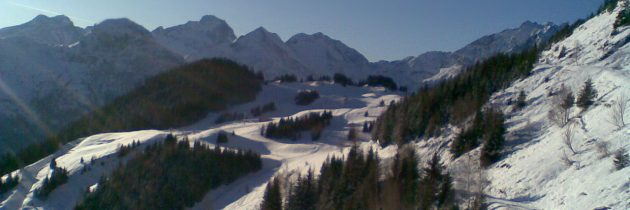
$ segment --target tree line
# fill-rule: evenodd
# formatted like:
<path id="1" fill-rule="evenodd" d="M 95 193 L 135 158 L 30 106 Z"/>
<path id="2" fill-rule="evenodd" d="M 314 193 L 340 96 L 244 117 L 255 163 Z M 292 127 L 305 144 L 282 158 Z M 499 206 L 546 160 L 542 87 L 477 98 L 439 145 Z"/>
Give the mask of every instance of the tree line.
<path id="1" fill-rule="evenodd" d="M 98 187 L 94 192 L 87 192 L 86 196 L 75 209 L 183 209 L 187 207 L 191 207 L 212 189 L 232 182 L 240 177 L 259 170 L 263 167 L 260 155 L 250 151 L 223 149 L 216 147 L 212 148 L 197 141 L 192 147 L 187 139 L 178 140 L 172 135 L 168 135 L 164 141 L 147 146 L 143 152 L 138 152 L 127 162 L 121 165 L 107 178 L 103 177 L 99 182 Z"/>
<path id="2" fill-rule="evenodd" d="M 371 150 L 366 155 L 355 146 L 350 151 L 346 158 L 330 157 L 322 165 L 318 178 L 311 169 L 305 176 L 301 176 L 294 182 L 290 182 L 282 185 L 280 177 L 276 177 L 267 185 L 261 205 L 261 210 L 280 210 L 353 209 L 377 210 L 384 209 L 458 209 L 454 199 L 454 192 L 452 186 L 452 178 L 444 169 L 438 155 L 434 155 L 425 168 L 419 168 L 418 159 L 412 149 L 406 149 L 398 153 L 390 169 L 391 174 L 385 174 L 380 170 L 381 164 L 377 153 Z M 281 188 L 288 185 L 287 189 Z"/>
<path id="3" fill-rule="evenodd" d="M 312 112 L 302 116 L 298 117 L 292 117 L 282 118 L 277 122 L 271 122 L 261 128 L 261 135 L 267 138 L 271 138 L 282 139 L 282 138 L 296 140 L 300 138 L 302 132 L 309 131 L 311 135 L 311 139 L 315 141 L 319 139 L 325 127 L 329 125 L 333 117 L 332 112 L 328 111 L 325 111 L 320 113 L 316 112 Z"/>

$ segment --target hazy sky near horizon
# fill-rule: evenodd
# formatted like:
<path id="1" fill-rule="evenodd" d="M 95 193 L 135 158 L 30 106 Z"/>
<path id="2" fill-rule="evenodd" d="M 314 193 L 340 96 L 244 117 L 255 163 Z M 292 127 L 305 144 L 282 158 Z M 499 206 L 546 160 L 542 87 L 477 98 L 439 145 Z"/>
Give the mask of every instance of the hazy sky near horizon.
<path id="1" fill-rule="evenodd" d="M 180 1 L 166 0 L 0 0 L 0 28 L 19 24 L 29 21 L 39 14 L 51 16 L 62 14 L 71 18 L 76 25 L 83 27 L 93 25 L 105 19 L 126 17 L 152 30 L 159 26 L 171 26 L 185 23 L 190 20 L 199 20 L 203 15 L 210 14 L 226 20 L 234 30 L 237 36 L 246 34 L 260 26 L 278 34 L 285 41 L 296 33 L 309 33 L 322 32 L 358 50 L 371 61 L 386 60 L 395 60 L 433 50 L 448 51 L 455 50 L 484 35 L 498 32 L 505 29 L 517 27 L 524 21 L 563 23 L 586 17 L 597 9 L 603 0 L 313 0 L 309 1 L 299 0 L 188 0 Z"/>

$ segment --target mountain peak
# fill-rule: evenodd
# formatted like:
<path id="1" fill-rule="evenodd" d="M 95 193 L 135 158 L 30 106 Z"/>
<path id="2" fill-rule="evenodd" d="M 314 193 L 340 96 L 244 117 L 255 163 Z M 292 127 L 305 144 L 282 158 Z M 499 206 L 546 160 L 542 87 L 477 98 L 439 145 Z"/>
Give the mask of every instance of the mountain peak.
<path id="1" fill-rule="evenodd" d="M 261 26 L 261 27 L 256 28 L 255 30 L 249 33 L 248 33 L 241 38 L 254 39 L 261 41 L 264 40 L 269 40 L 278 41 L 282 42 L 281 38 L 276 34 L 268 31 L 267 29 Z"/>
<path id="2" fill-rule="evenodd" d="M 83 29 L 76 27 L 68 17 L 62 15 L 51 17 L 43 15 L 38 15 L 30 21 L 20 25 L 0 29 L 0 38 L 25 37 L 42 44 L 51 45 L 67 45 L 76 42 L 82 34 Z"/>
<path id="3" fill-rule="evenodd" d="M 225 22 L 225 21 L 213 15 L 204 15 L 200 20 L 201 23 L 216 22 Z"/>
<path id="4" fill-rule="evenodd" d="M 253 31 L 249 33 L 254 33 L 254 34 L 258 33 L 267 34 L 272 33 L 270 32 L 265 28 L 262 26 L 261 26 L 257 28 Z"/>
<path id="5" fill-rule="evenodd" d="M 59 26 L 72 25 L 73 27 L 73 22 L 68 17 L 64 15 L 60 15 L 52 17 L 40 14 L 30 21 L 25 24 L 38 25 L 44 24 L 49 25 L 54 25 Z"/>
<path id="6" fill-rule="evenodd" d="M 335 40 L 326 35 L 321 32 L 316 32 L 318 33 L 309 34 L 311 35 L 304 33 L 300 33 L 296 34 L 290 38 L 288 38 L 290 39 L 286 42 L 292 44 L 296 44 L 296 42 L 306 41 L 311 42 L 315 40 L 326 40 L 331 42 L 335 42 L 339 40 Z"/>
<path id="7" fill-rule="evenodd" d="M 149 31 L 140 25 L 126 18 L 121 18 L 117 19 L 108 19 L 94 26 L 93 32 L 98 32 L 115 35 L 131 35 L 146 36 L 151 35 Z"/>
<path id="8" fill-rule="evenodd" d="M 546 25 L 539 24 L 539 23 L 528 20 L 524 22 L 518 27 L 521 28 L 542 28 Z"/>

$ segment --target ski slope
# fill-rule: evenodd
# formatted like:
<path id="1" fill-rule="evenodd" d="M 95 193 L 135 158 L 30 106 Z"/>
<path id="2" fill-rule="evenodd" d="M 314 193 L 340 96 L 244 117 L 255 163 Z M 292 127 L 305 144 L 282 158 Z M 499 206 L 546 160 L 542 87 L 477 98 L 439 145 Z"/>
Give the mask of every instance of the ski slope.
<path id="1" fill-rule="evenodd" d="M 17 188 L 1 198 L 0 209 L 72 209 L 89 187 L 94 187 L 101 176 L 114 170 L 120 160 L 116 154 L 119 146 L 130 144 L 134 141 L 139 141 L 144 146 L 163 139 L 167 134 L 172 133 L 180 137 L 186 136 L 192 141 L 199 141 L 211 145 L 215 144 L 217 134 L 221 131 L 234 132 L 236 136 L 229 136 L 229 143 L 220 145 L 224 147 L 246 149 L 252 150 L 262 155 L 264 165 L 262 170 L 239 179 L 235 182 L 212 191 L 201 201 L 191 209 L 256 209 L 261 201 L 266 183 L 277 173 L 303 173 L 311 169 L 317 170 L 329 155 L 340 155 L 348 151 L 351 144 L 346 140 L 347 130 L 352 126 L 360 128 L 365 120 L 373 120 L 386 108 L 378 106 L 381 100 L 389 102 L 401 98 L 394 92 L 387 92 L 383 88 L 345 87 L 328 83 L 313 82 L 284 84 L 273 83 L 265 86 L 256 101 L 231 108 L 229 112 L 241 112 L 249 114 L 251 108 L 271 102 L 275 102 L 277 111 L 269 113 L 259 118 L 249 118 L 244 120 L 216 125 L 214 121 L 218 114 L 209 114 L 207 118 L 195 124 L 183 128 L 163 131 L 153 130 L 99 134 L 75 141 L 53 155 L 26 167 L 18 172 L 23 180 Z M 332 111 L 334 117 L 331 125 L 326 128 L 320 140 L 314 142 L 306 135 L 297 141 L 267 139 L 260 135 L 260 128 L 271 120 L 279 120 L 279 117 L 298 116 L 312 112 L 320 112 L 325 110 Z M 66 168 L 70 174 L 69 181 L 52 192 L 46 201 L 41 201 L 34 197 L 34 190 L 40 187 L 43 180 L 51 171 L 48 166 L 52 156 L 56 157 L 57 165 Z M 294 105 L 293 98 L 298 90 L 312 89 L 320 91 L 320 99 L 307 106 Z M 88 165 L 93 157 L 95 161 L 90 172 L 81 173 L 82 166 Z M 367 110 L 370 116 L 363 116 Z M 367 139 L 367 135 L 363 134 L 363 140 Z"/>

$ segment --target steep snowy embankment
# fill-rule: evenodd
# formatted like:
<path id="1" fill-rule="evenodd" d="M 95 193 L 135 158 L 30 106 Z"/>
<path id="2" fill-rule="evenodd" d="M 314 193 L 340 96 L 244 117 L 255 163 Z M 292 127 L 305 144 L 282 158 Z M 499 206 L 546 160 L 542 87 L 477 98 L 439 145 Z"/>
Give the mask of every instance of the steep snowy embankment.
<path id="1" fill-rule="evenodd" d="M 508 98 L 514 98 L 520 90 L 528 94 L 527 100 L 528 106 L 522 111 L 513 111 L 503 104 L 505 111 L 511 116 L 507 122 L 509 126 L 508 145 L 513 152 L 488 170 L 490 185 L 487 190 L 491 207 L 512 208 L 503 201 L 517 202 L 530 209 L 592 209 L 606 207 L 613 209 L 630 209 L 630 168 L 619 170 L 614 169 L 612 156 L 603 156 L 597 146 L 607 144 L 611 153 L 620 148 L 630 149 L 630 125 L 619 129 L 611 121 L 612 104 L 623 95 L 627 101 L 630 95 L 630 46 L 626 44 L 630 30 L 626 27 L 619 28 L 614 32 L 613 25 L 620 7 L 613 12 L 600 14 L 577 28 L 570 37 L 554 45 L 542 54 L 539 65 L 534 68 L 533 75 L 494 95 L 493 103 L 506 104 Z M 584 111 L 574 106 L 570 112 L 571 123 L 562 127 L 549 120 L 548 113 L 555 105 L 549 93 L 558 92 L 562 86 L 572 90 L 577 96 L 585 81 L 590 78 L 599 94 L 595 103 L 590 109 Z M 563 142 L 563 135 L 567 129 L 573 129 L 575 154 L 571 152 Z M 563 161 L 565 154 L 574 164 L 567 164 Z M 630 119 L 627 112 L 625 118 Z"/>

